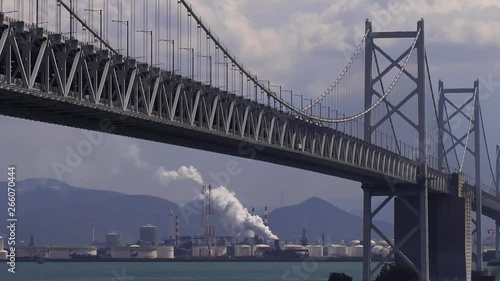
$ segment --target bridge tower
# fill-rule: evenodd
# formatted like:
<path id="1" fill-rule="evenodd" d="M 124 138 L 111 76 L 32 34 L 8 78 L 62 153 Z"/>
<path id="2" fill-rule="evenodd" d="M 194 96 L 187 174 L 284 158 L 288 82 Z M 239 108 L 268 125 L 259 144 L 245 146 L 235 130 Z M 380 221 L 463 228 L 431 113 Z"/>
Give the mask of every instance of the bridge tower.
<path id="1" fill-rule="evenodd" d="M 412 186 L 400 184 L 388 178 L 385 183 L 376 183 L 364 182 L 362 186 L 364 193 L 363 246 L 364 246 L 363 281 L 371 281 L 373 275 L 383 262 L 372 268 L 371 263 L 371 249 L 370 245 L 372 230 L 388 242 L 396 256 L 396 261 L 407 265 L 415 270 L 419 275 L 421 281 L 429 281 L 429 244 L 428 221 L 428 190 L 426 176 L 427 172 L 426 121 L 426 95 L 425 91 L 426 71 L 424 36 L 424 22 L 422 18 L 417 24 L 417 31 L 378 32 L 374 32 L 370 21 L 366 20 L 365 67 L 365 109 L 370 108 L 376 99 L 381 99 L 384 93 L 379 92 L 374 88 L 380 83 L 383 92 L 382 78 L 390 73 L 395 68 L 399 70 L 405 67 L 404 61 L 412 52 L 417 61 L 417 69 L 415 74 L 405 70 L 403 74 L 413 82 L 412 90 L 401 101 L 392 101 L 386 98 L 380 103 L 387 108 L 387 114 L 377 120 L 371 112 L 365 115 L 364 126 L 364 140 L 370 143 L 376 143 L 375 133 L 383 124 L 392 123 L 392 119 L 396 117 L 403 119 L 407 127 L 411 127 L 418 136 L 418 151 L 415 156 L 418 162 L 418 171 L 415 180 L 416 184 Z M 415 217 L 414 226 L 398 232 L 398 221 L 395 217 L 395 244 L 372 223 L 374 216 L 395 197 L 396 215 L 399 211 L 398 208 L 405 208 Z M 384 39 L 405 39 L 414 39 L 414 46 L 397 56 L 391 56 L 381 48 L 378 42 Z M 416 102 L 417 108 L 416 121 L 406 117 L 402 110 L 403 105 Z M 372 200 L 373 196 L 383 196 L 387 198 L 372 212 Z M 380 69 L 376 54 L 386 57 L 390 63 L 385 69 Z M 404 244 L 418 245 L 418 249 L 405 249 Z M 396 141 L 397 152 L 402 152 Z M 373 71 L 376 66 L 377 72 Z"/>
<path id="2" fill-rule="evenodd" d="M 482 247 L 482 234 L 481 227 L 482 223 L 481 180 L 481 130 L 479 88 L 479 80 L 476 80 L 472 88 L 445 88 L 443 81 L 439 80 L 439 87 L 438 116 L 439 141 L 438 152 L 438 167 L 444 172 L 450 173 L 452 159 L 456 160 L 456 168 L 458 173 L 464 173 L 464 165 L 466 162 L 466 155 L 468 154 L 474 158 L 473 167 L 474 182 L 469 183 L 476 185 L 475 200 L 475 210 L 476 214 L 475 223 L 475 229 L 470 235 L 476 234 L 476 259 L 477 271 L 483 271 L 482 258 Z M 462 98 L 465 94 L 465 100 L 460 104 L 456 104 L 456 96 Z M 466 120 L 465 124 L 461 122 L 455 122 L 458 120 Z M 458 131 L 460 127 L 465 128 L 465 130 Z"/>
<path id="3" fill-rule="evenodd" d="M 496 147 L 496 160 L 495 177 L 496 197 L 499 198 L 500 194 L 500 181 L 499 183 L 500 177 L 500 147 L 498 144 Z M 495 221 L 495 259 L 496 261 L 500 261 L 500 218 L 496 218 Z"/>

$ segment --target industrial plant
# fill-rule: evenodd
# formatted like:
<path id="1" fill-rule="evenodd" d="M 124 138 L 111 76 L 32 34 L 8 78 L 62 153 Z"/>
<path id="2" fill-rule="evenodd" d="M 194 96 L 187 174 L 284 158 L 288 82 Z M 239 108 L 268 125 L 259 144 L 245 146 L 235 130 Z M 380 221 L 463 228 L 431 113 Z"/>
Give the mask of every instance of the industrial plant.
<path id="1" fill-rule="evenodd" d="M 156 225 L 148 224 L 138 226 L 139 240 L 125 242 L 121 240 L 120 233 L 110 230 L 106 234 L 102 243 L 96 242 L 95 231 L 95 224 L 92 224 L 92 245 L 78 246 L 41 246 L 35 245 L 33 234 L 29 246 L 17 246 L 17 258 L 24 261 L 57 260 L 97 261 L 118 260 L 123 261 L 146 260 L 166 261 L 171 260 L 231 260 L 235 261 L 298 260 L 310 257 L 325 261 L 346 260 L 361 260 L 363 256 L 363 246 L 361 241 L 355 240 L 346 243 L 334 244 L 325 244 L 324 235 L 321 243 L 308 243 L 306 228 L 302 230 L 302 236 L 294 244 L 290 241 L 282 241 L 270 230 L 267 205 L 262 216 L 255 215 L 255 208 L 251 207 L 251 213 L 247 211 L 231 191 L 223 187 L 213 189 L 209 185 L 202 187 L 200 196 L 202 217 L 199 233 L 190 236 L 186 235 L 181 236 L 181 230 L 179 226 L 179 215 L 172 210 L 166 210 L 167 216 L 167 233 L 158 233 Z M 391 249 L 386 241 L 371 241 L 371 252 L 374 257 L 384 258 L 389 254 Z M 234 236 L 217 236 L 215 227 L 213 223 L 215 217 L 224 221 L 224 225 L 234 232 Z M 0 251 L 0 259 L 6 259 L 6 251 Z M 0 238 L 0 243 L 3 250 L 3 239 Z"/>

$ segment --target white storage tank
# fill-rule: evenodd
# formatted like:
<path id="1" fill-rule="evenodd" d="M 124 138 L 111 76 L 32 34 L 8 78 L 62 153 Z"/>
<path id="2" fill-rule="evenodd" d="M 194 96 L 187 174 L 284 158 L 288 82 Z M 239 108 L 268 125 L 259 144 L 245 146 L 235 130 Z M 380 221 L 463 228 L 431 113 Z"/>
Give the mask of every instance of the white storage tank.
<path id="1" fill-rule="evenodd" d="M 97 248 L 94 246 L 83 246 L 79 247 L 49 247 L 48 252 L 49 252 L 48 257 L 50 259 L 71 259 L 72 257 L 81 256 L 97 256 Z"/>
<path id="2" fill-rule="evenodd" d="M 309 245 L 305 247 L 308 251 L 309 255 L 309 257 L 323 257 L 323 247 L 320 245 Z"/>
<path id="3" fill-rule="evenodd" d="M 215 251 L 214 252 L 214 248 L 210 248 L 210 250 L 208 246 L 193 246 L 192 249 L 192 256 L 197 257 L 206 257 L 213 256 Z"/>
<path id="4" fill-rule="evenodd" d="M 160 259 L 174 259 L 174 247 L 172 246 L 161 246 L 157 248 L 157 257 Z"/>
<path id="5" fill-rule="evenodd" d="M 390 251 L 389 248 L 382 248 L 379 252 L 379 254 L 383 257 L 387 257 L 385 256 L 389 255 Z"/>
<path id="6" fill-rule="evenodd" d="M 299 254 L 304 255 L 306 254 L 305 249 L 306 249 L 305 247 L 301 245 L 288 244 L 284 246 L 284 250 L 287 251 L 295 251 Z"/>
<path id="7" fill-rule="evenodd" d="M 253 255 L 260 257 L 264 256 L 264 254 L 265 252 L 270 250 L 272 248 L 268 245 L 262 244 L 258 244 L 253 247 Z"/>
<path id="8" fill-rule="evenodd" d="M 327 254 L 328 256 L 337 257 L 347 257 L 348 255 L 348 247 L 345 245 L 329 245 L 327 248 Z"/>
<path id="9" fill-rule="evenodd" d="M 216 246 L 214 250 L 214 256 L 221 257 L 219 256 L 223 256 L 227 254 L 227 247 L 225 246 Z"/>
<path id="10" fill-rule="evenodd" d="M 353 240 L 350 242 L 350 246 L 355 246 L 360 244 L 362 242 L 359 240 Z"/>
<path id="11" fill-rule="evenodd" d="M 243 257 L 244 256 L 251 256 L 252 252 L 251 246 L 247 245 L 236 245 L 235 248 L 235 256 Z"/>
<path id="12" fill-rule="evenodd" d="M 363 257 L 363 245 L 356 245 L 355 247 L 354 245 L 354 249 L 353 256 L 356 257 Z"/>
<path id="13" fill-rule="evenodd" d="M 371 249 L 372 256 L 373 255 L 380 255 L 380 252 L 383 248 L 384 250 L 384 247 L 379 245 L 375 246 Z"/>
<path id="14" fill-rule="evenodd" d="M 377 244 L 375 240 L 371 240 L 370 243 L 371 247 L 375 246 Z"/>
<path id="15" fill-rule="evenodd" d="M 380 240 L 379 242 L 378 240 L 378 245 L 386 247 L 388 246 L 388 243 L 384 240 Z"/>
<path id="16" fill-rule="evenodd" d="M 7 255 L 8 255 L 7 251 L 3 250 L 1 250 L 0 253 L 0 261 L 4 261 L 7 260 Z"/>
<path id="17" fill-rule="evenodd" d="M 112 248 L 111 251 L 111 258 L 118 259 L 126 259 L 130 258 L 145 259 L 156 259 L 157 257 L 157 249 L 152 247 L 143 247 L 145 248 L 137 247 L 133 247 L 134 245 L 133 246 L 125 247 L 120 247 Z"/>
<path id="18" fill-rule="evenodd" d="M 48 259 L 49 257 L 49 251 L 48 247 L 44 246 L 20 246 L 16 247 L 16 257 L 23 258 L 41 258 Z"/>
<path id="19" fill-rule="evenodd" d="M 0 261 L 7 260 L 7 255 L 8 255 L 7 251 L 4 250 L 4 242 L 2 237 L 0 235 Z"/>

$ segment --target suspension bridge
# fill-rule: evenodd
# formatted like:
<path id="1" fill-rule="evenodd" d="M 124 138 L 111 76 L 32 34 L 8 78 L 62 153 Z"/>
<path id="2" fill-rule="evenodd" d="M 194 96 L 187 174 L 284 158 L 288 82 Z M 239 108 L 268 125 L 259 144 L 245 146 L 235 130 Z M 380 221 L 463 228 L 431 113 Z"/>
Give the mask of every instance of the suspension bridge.
<path id="1" fill-rule="evenodd" d="M 325 91 L 309 101 L 304 97 L 262 78 L 243 66 L 186 1 L 106 1 L 100 6 L 91 1 L 35 0 L 12 2 L 9 7 L 2 5 L 0 15 L 0 114 L 15 117 L 92 130 L 260 160 L 358 181 L 364 190 L 364 246 L 363 281 L 369 281 L 382 264 L 371 264 L 370 241 L 374 232 L 392 247 L 391 257 L 415 270 L 422 280 L 470 280 L 474 252 L 478 271 L 482 271 L 481 216 L 485 215 L 495 220 L 498 234 L 500 221 L 499 166 L 499 151 L 490 151 L 480 103 L 480 81 L 470 81 L 470 88 L 451 88 L 444 81 L 434 82 L 426 56 L 424 20 L 419 20 L 414 31 L 374 31 L 370 20 L 365 22 L 365 32 L 343 71 Z M 373 218 L 393 197 L 395 201 L 394 234 L 383 234 L 373 223 Z M 380 206 L 371 206 L 374 196 L 386 197 Z M 496 235 L 497 261 L 500 238 Z M 478 237 L 473 248 L 473 233 Z M 491 161 L 496 156 L 496 167 Z"/>

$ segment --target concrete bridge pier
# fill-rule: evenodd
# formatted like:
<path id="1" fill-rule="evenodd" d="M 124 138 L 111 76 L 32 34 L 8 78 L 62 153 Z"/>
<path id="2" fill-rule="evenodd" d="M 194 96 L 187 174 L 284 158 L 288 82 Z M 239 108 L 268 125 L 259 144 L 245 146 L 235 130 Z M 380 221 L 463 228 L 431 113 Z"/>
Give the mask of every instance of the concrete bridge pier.
<path id="1" fill-rule="evenodd" d="M 455 174 L 450 177 L 450 194 L 429 193 L 426 197 L 423 193 L 423 189 L 415 185 L 396 185 L 392 188 L 363 184 L 364 194 L 364 242 L 365 252 L 363 281 L 373 281 L 374 268 L 378 266 L 372 267 L 370 262 L 371 254 L 369 243 L 371 239 L 372 230 L 379 236 L 386 240 L 390 235 L 381 233 L 372 223 L 372 219 L 380 207 L 372 211 L 371 196 L 386 196 L 388 201 L 394 197 L 394 243 L 388 242 L 392 248 L 396 263 L 409 266 L 419 273 L 420 280 L 441 281 L 471 281 L 472 253 L 471 211 L 473 194 L 468 194 L 464 186 L 464 180 L 463 176 Z M 428 241 L 425 236 L 421 240 L 422 235 L 428 235 Z M 425 214 L 428 214 L 426 219 L 421 217 Z M 428 277 L 423 276 L 427 270 Z M 428 258 L 421 256 L 427 253 Z M 427 211 L 421 209 L 427 207 Z M 422 264 L 428 261 L 428 265 Z"/>
<path id="2" fill-rule="evenodd" d="M 428 202 L 429 224 L 429 275 L 431 281 L 470 281 L 472 265 L 472 243 L 471 216 L 472 196 L 464 190 L 464 176 L 453 174 L 450 180 L 450 188 L 451 194 L 429 194 Z M 394 238 L 396 244 L 404 238 L 410 228 L 419 222 L 412 209 L 418 209 L 418 197 L 400 197 L 395 198 Z M 402 252 L 420 269 L 420 233 L 416 232 L 401 248 Z M 396 263 L 405 263 L 400 255 L 396 254 Z"/>

